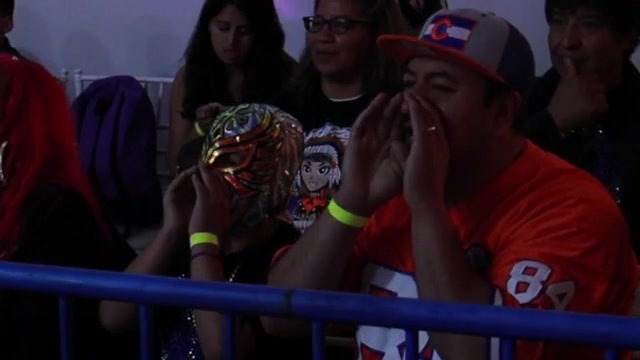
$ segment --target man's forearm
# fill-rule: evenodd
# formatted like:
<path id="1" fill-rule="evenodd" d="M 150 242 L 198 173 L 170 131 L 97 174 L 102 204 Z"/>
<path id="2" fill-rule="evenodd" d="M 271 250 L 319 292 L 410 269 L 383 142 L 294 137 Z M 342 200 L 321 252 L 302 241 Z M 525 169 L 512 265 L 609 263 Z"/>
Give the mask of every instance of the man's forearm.
<path id="1" fill-rule="evenodd" d="M 301 239 L 276 260 L 269 274 L 269 285 L 290 288 L 303 288 L 312 289 L 335 290 L 340 286 L 349 257 L 360 229 L 344 225 L 336 221 L 326 210 L 307 231 Z M 274 335 L 295 336 L 305 335 L 309 329 L 309 323 L 301 321 L 263 317 L 261 322 L 267 332 Z"/>
<path id="2" fill-rule="evenodd" d="M 300 288 L 334 290 L 340 285 L 347 262 L 354 245 L 354 241 L 361 229 L 344 225 L 337 221 L 326 210 L 306 232 L 301 239 L 276 260 L 269 274 L 269 285 L 293 288 Z"/>
<path id="3" fill-rule="evenodd" d="M 414 254 L 416 265 L 416 278 L 420 298 L 438 301 L 488 304 L 492 290 L 490 285 L 478 274 L 474 270 L 465 258 L 464 251 L 456 229 L 451 222 L 446 206 L 444 204 L 412 210 L 412 234 Z M 487 341 L 483 338 L 441 333 L 432 333 L 431 337 L 435 348 L 443 358 L 455 360 L 462 359 L 484 359 L 486 352 Z"/>

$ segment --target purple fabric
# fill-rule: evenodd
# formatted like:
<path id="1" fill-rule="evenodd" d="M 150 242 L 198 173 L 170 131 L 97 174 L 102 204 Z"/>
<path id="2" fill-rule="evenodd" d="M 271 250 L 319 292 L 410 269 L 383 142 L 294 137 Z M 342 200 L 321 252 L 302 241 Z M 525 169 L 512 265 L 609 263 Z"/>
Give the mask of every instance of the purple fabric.
<path id="1" fill-rule="evenodd" d="M 153 106 L 145 90 L 137 80 L 129 76 L 114 76 L 93 82 L 71 105 L 75 117 L 81 161 L 91 180 L 94 187 L 102 202 L 103 208 L 115 225 L 135 226 L 148 226 L 158 223 L 162 216 L 162 197 L 160 184 L 156 169 L 156 120 Z"/>

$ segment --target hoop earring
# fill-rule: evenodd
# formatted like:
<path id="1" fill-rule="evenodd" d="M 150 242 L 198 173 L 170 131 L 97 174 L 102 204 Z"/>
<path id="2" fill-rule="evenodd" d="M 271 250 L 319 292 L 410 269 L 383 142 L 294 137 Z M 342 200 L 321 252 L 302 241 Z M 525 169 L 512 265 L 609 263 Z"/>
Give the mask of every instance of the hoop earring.
<path id="1" fill-rule="evenodd" d="M 5 176 L 3 165 L 4 154 L 8 143 L 9 142 L 5 141 L 0 144 L 0 185 L 5 185 L 7 181 L 6 177 Z"/>

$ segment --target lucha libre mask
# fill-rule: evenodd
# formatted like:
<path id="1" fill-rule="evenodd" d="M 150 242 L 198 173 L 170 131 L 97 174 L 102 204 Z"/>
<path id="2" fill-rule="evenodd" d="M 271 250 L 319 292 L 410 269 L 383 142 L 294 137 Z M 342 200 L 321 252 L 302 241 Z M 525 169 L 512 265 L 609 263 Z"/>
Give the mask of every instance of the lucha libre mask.
<path id="1" fill-rule="evenodd" d="M 204 141 L 201 159 L 204 163 L 222 173 L 224 178 L 237 197 L 243 200 L 246 211 L 239 225 L 245 227 L 253 226 L 266 217 L 276 217 L 283 214 L 293 181 L 302 159 L 303 139 L 302 125 L 292 116 L 274 106 L 259 104 L 243 104 L 228 109 L 218 115 Z"/>

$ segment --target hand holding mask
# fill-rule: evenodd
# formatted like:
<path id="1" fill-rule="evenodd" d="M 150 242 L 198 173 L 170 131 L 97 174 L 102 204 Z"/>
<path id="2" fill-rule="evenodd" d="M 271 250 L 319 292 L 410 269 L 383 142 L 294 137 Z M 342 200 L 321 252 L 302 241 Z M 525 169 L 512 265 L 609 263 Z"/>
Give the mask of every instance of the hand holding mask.
<path id="1" fill-rule="evenodd" d="M 303 146 L 303 132 L 300 123 L 289 114 L 273 106 L 260 104 L 243 104 L 227 109 L 217 116 L 204 142 L 201 158 L 207 169 L 219 172 L 224 180 L 228 184 L 232 194 L 242 206 L 240 218 L 236 225 L 244 228 L 250 228 L 267 218 L 275 218 L 283 215 L 294 177 L 300 165 Z"/>

